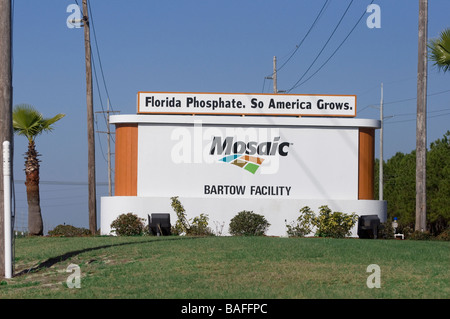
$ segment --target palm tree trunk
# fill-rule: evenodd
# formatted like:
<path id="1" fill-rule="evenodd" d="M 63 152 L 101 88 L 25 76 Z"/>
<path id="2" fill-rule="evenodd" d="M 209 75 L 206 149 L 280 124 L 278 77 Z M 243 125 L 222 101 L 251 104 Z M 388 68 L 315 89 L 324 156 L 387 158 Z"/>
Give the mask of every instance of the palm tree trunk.
<path id="1" fill-rule="evenodd" d="M 34 141 L 29 141 L 28 150 L 25 159 L 26 159 L 25 164 L 26 181 L 25 183 L 26 187 L 28 207 L 28 227 L 30 235 L 35 235 L 39 236 L 43 235 L 43 224 L 40 205 L 39 182 L 39 161 L 37 157 L 39 156 L 35 149 L 35 145 Z"/>

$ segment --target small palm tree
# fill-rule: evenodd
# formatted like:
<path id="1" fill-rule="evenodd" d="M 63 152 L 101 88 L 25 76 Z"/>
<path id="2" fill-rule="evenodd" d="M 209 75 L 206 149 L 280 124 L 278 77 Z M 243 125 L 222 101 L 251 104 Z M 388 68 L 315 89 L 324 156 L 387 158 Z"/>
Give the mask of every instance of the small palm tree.
<path id="1" fill-rule="evenodd" d="M 434 65 L 436 65 L 439 70 L 443 70 L 445 72 L 450 71 L 450 27 L 441 32 L 440 37 L 430 40 L 428 46 L 431 50 L 429 56 L 431 61 L 434 61 Z"/>
<path id="2" fill-rule="evenodd" d="M 35 138 L 43 132 L 48 132 L 53 129 L 52 125 L 66 115 L 59 114 L 51 118 L 44 118 L 42 114 L 30 105 L 23 104 L 16 105 L 13 111 L 13 129 L 16 134 L 24 136 L 28 139 L 28 150 L 25 154 L 25 169 L 26 179 L 25 183 L 26 187 L 28 207 L 28 227 L 30 235 L 43 235 L 43 225 L 40 205 L 39 184 L 39 165 L 38 154 L 35 148 Z"/>

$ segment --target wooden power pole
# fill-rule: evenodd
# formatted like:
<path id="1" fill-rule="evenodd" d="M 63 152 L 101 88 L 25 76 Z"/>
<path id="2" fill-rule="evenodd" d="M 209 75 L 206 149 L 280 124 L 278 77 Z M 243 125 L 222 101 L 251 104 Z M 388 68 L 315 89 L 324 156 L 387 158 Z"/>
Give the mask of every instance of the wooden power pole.
<path id="1" fill-rule="evenodd" d="M 379 153 L 380 151 L 379 174 L 379 201 L 383 200 L 384 182 L 384 172 L 383 145 L 383 129 L 384 125 L 383 110 L 383 83 L 381 83 L 381 90 L 380 111 L 380 121 L 381 125 L 380 130 L 380 148 Z"/>
<path id="2" fill-rule="evenodd" d="M 12 116 L 12 78 L 11 31 L 11 0 L 0 0 L 0 157 L 3 153 L 3 141 L 10 141 L 11 149 L 13 149 Z M 2 278 L 5 274 L 5 259 L 4 204 L 3 169 L 3 165 L 0 165 L 0 193 L 0 275 Z M 12 169 L 12 160 L 11 162 L 11 171 Z"/>
<path id="3" fill-rule="evenodd" d="M 89 20 L 87 0 L 82 0 L 83 10 L 83 23 L 84 27 L 85 49 L 86 71 L 86 85 L 87 107 L 87 124 L 88 146 L 88 185 L 89 197 L 88 201 L 89 211 L 89 227 L 92 234 L 95 234 L 97 230 L 97 220 L 96 197 L 96 183 L 95 160 L 95 138 L 94 123 L 93 100 L 92 68 L 91 65 L 91 54 L 90 35 Z"/>
<path id="4" fill-rule="evenodd" d="M 416 139 L 416 217 L 415 230 L 422 231 L 426 231 L 426 164 L 427 142 L 427 82 L 427 46 L 428 0 L 419 0 L 419 18 L 418 41 L 418 66 L 417 89 L 417 106 Z"/>
<path id="5" fill-rule="evenodd" d="M 277 60 L 276 56 L 274 56 L 273 61 L 273 90 L 276 95 L 278 93 L 277 84 Z"/>

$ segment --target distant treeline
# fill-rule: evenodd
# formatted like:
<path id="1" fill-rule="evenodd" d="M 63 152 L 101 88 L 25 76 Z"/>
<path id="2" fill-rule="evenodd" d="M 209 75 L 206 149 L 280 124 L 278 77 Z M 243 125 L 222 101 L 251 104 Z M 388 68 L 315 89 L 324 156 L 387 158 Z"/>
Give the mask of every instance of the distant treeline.
<path id="1" fill-rule="evenodd" d="M 416 152 L 415 150 L 408 154 L 398 152 L 384 163 L 384 180 L 383 199 L 387 201 L 388 205 L 388 221 L 392 221 L 394 217 L 398 218 L 400 228 L 410 228 L 414 229 L 415 221 L 416 189 L 415 190 L 416 178 Z M 431 143 L 427 153 L 427 229 L 432 235 L 437 235 L 448 227 L 450 219 L 450 131 L 447 131 L 442 138 Z M 376 158 L 375 173 L 375 196 L 378 200 L 379 178 L 379 160 Z"/>

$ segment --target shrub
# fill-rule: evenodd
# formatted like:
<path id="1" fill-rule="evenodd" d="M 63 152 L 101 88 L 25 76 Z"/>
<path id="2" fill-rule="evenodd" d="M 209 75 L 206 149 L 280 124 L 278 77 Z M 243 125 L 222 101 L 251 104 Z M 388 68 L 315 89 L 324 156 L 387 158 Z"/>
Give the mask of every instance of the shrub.
<path id="1" fill-rule="evenodd" d="M 340 212 L 333 212 L 326 205 L 319 207 L 319 215 L 315 216 L 314 212 L 307 206 L 303 207 L 300 211 L 301 215 L 297 219 L 297 224 L 286 225 L 288 236 L 304 236 L 312 232 L 314 226 L 316 229 L 315 235 L 321 237 L 328 237 L 341 238 L 350 235 L 350 231 L 357 221 L 358 217 L 355 213 L 347 214 Z"/>
<path id="2" fill-rule="evenodd" d="M 52 236 L 58 237 L 56 236 L 65 237 L 76 237 L 87 236 L 91 235 L 91 231 L 85 228 L 80 228 L 70 225 L 57 225 L 54 229 L 49 231 L 47 235 Z"/>
<path id="3" fill-rule="evenodd" d="M 388 222 L 381 223 L 380 228 L 379 226 L 377 237 L 380 239 L 393 239 L 395 238 L 394 229 L 392 226 L 392 223 L 388 221 Z"/>
<path id="4" fill-rule="evenodd" d="M 450 227 L 447 228 L 436 237 L 437 240 L 448 241 L 450 241 Z"/>
<path id="5" fill-rule="evenodd" d="M 319 207 L 319 216 L 313 219 L 313 223 L 317 228 L 316 235 L 320 237 L 325 237 L 342 238 L 350 235 L 350 231 L 357 221 L 358 217 L 355 213 L 349 214 L 351 215 L 340 212 L 332 212 L 330 208 L 329 209 L 327 205 Z"/>
<path id="6" fill-rule="evenodd" d="M 230 234 L 238 236 L 260 236 L 265 234 L 265 232 L 270 225 L 266 219 L 261 215 L 254 213 L 251 211 L 240 211 L 236 216 L 232 218 L 230 222 L 229 227 Z"/>
<path id="7" fill-rule="evenodd" d="M 189 220 L 186 215 L 186 212 L 183 206 L 177 197 L 171 197 L 171 205 L 177 216 L 177 220 L 175 226 L 172 226 L 171 232 L 174 234 L 183 235 L 181 234 L 196 236 L 206 236 L 213 235 L 212 231 L 208 226 L 208 215 L 202 213 L 201 215 Z"/>
<path id="8" fill-rule="evenodd" d="M 307 206 L 306 206 L 301 209 L 300 210 L 301 215 L 297 218 L 297 224 L 291 223 L 290 225 L 286 225 L 287 229 L 287 233 L 289 237 L 303 237 L 311 233 L 312 232 L 313 224 L 312 222 L 315 217 L 314 216 L 314 212 Z"/>
<path id="9" fill-rule="evenodd" d="M 203 214 L 199 214 L 201 215 L 197 217 L 194 217 L 187 232 L 188 235 L 201 236 L 209 235 L 213 235 L 213 233 L 209 227 L 208 226 L 208 215 Z"/>
<path id="10" fill-rule="evenodd" d="M 172 227 L 172 233 L 177 234 L 187 234 L 190 225 L 188 219 L 187 219 L 185 210 L 183 206 L 179 200 L 178 197 L 171 197 L 171 206 L 175 212 L 177 216 L 177 220 L 175 224 L 176 225 Z"/>
<path id="11" fill-rule="evenodd" d="M 422 232 L 422 231 L 417 230 L 410 234 L 409 239 L 414 240 L 429 240 L 433 239 L 433 237 L 430 232 L 426 231 Z"/>
<path id="12" fill-rule="evenodd" d="M 132 213 L 128 213 L 126 214 L 122 214 L 117 217 L 111 224 L 112 233 L 113 231 L 119 236 L 131 236 L 142 235 L 145 227 L 144 223 L 144 219 L 140 218 L 136 215 Z"/>

